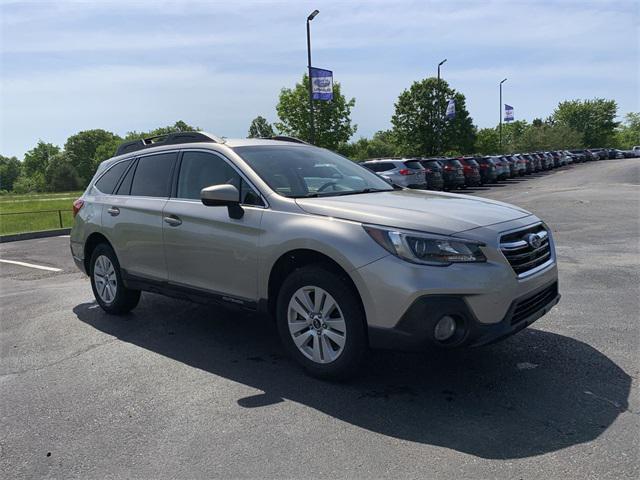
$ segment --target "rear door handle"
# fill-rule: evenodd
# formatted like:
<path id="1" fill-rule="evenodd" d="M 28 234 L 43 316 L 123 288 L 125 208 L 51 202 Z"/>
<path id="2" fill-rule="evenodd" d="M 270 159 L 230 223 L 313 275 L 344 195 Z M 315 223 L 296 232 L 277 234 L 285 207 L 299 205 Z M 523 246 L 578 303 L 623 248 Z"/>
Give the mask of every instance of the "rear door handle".
<path id="1" fill-rule="evenodd" d="M 111 216 L 115 216 L 119 215 L 120 211 L 119 208 L 115 207 L 110 207 L 107 211 Z"/>
<path id="2" fill-rule="evenodd" d="M 171 215 L 169 216 L 165 216 L 163 220 L 168 224 L 173 227 L 178 226 L 182 224 L 182 222 L 177 216 Z"/>

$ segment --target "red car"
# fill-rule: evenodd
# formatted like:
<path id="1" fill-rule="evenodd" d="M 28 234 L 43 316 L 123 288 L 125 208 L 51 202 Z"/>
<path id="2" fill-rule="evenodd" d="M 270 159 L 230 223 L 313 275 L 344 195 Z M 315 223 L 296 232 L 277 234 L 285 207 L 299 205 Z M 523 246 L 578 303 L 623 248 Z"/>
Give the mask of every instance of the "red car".
<path id="1" fill-rule="evenodd" d="M 463 167 L 463 172 L 465 179 L 465 186 L 470 187 L 480 186 L 482 183 L 479 165 L 475 159 L 471 157 L 459 157 L 458 159 Z"/>

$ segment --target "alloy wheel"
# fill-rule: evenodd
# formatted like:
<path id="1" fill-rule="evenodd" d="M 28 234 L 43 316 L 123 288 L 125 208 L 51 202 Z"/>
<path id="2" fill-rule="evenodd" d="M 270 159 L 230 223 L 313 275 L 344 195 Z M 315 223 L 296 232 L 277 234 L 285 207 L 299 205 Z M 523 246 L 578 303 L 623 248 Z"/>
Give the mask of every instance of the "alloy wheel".
<path id="1" fill-rule="evenodd" d="M 314 362 L 323 364 L 330 363 L 336 360 L 344 350 L 346 338 L 346 325 L 343 314 L 336 300 L 325 290 L 316 286 L 304 286 L 296 291 L 292 296 L 289 302 L 287 312 L 288 328 L 294 343 L 302 354 Z"/>
<path id="2" fill-rule="evenodd" d="M 114 267 L 110 259 L 104 255 L 99 255 L 96 260 L 94 266 L 93 274 L 96 290 L 101 300 L 107 304 L 111 304 L 115 298 L 117 290 L 117 279 Z"/>

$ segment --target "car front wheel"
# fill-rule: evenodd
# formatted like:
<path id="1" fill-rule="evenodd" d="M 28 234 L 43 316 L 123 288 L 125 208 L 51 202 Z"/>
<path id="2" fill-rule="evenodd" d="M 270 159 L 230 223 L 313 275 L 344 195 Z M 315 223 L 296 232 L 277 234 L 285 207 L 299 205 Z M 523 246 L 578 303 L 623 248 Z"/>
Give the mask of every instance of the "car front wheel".
<path id="1" fill-rule="evenodd" d="M 321 266 L 308 266 L 295 271 L 285 280 L 278 297 L 277 316 L 278 330 L 283 344 L 291 356 L 304 367 L 307 372 L 318 377 L 330 379 L 345 379 L 356 373 L 367 351 L 367 346 L 364 314 L 357 293 L 345 278 Z"/>

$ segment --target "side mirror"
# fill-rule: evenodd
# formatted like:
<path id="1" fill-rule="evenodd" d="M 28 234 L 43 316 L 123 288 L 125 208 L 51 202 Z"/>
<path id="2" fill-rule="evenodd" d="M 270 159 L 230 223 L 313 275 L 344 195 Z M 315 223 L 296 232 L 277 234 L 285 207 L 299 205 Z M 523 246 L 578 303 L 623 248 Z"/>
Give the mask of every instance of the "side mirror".
<path id="1" fill-rule="evenodd" d="M 207 206 L 227 206 L 230 217 L 236 219 L 242 218 L 244 211 L 240 205 L 239 199 L 240 195 L 239 191 L 235 186 L 228 184 L 223 184 L 206 187 L 201 190 L 200 195 L 202 203 Z"/>

